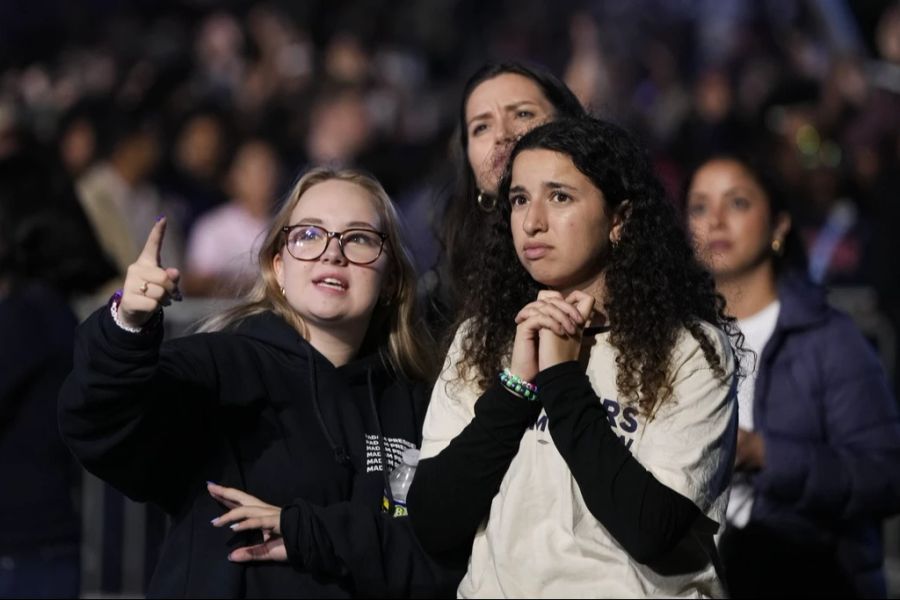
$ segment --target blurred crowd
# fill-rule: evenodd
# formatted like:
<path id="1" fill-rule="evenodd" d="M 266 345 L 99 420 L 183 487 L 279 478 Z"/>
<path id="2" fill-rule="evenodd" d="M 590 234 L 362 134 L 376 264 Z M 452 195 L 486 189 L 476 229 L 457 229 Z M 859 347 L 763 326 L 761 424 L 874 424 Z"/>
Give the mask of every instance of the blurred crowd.
<path id="1" fill-rule="evenodd" d="M 49 0 L 35 0 L 23 11 L 6 2 L 0 13 L 0 154 L 10 154 L 23 134 L 53 148 L 80 191 L 82 201 L 105 249 L 124 269 L 157 214 L 165 213 L 178 227 L 166 262 L 186 269 L 186 291 L 195 295 L 228 295 L 246 279 L 257 233 L 288 184 L 307 164 L 361 165 L 379 177 L 404 211 L 422 273 L 432 267 L 438 251 L 433 232 L 442 212 L 442 190 L 460 83 L 478 63 L 490 58 L 533 60 L 558 71 L 589 109 L 639 132 L 652 152 L 674 202 L 681 201 L 685 174 L 698 159 L 712 152 L 752 149 L 775 157 L 792 189 L 793 207 L 809 252 L 813 279 L 828 283 L 876 286 L 889 308 L 900 303 L 893 224 L 899 223 L 897 197 L 900 155 L 900 11 L 896 2 L 711 1 L 510 1 L 487 3 L 464 0 L 329 2 L 218 2 L 195 0 L 167 3 L 89 1 L 75 8 Z"/>

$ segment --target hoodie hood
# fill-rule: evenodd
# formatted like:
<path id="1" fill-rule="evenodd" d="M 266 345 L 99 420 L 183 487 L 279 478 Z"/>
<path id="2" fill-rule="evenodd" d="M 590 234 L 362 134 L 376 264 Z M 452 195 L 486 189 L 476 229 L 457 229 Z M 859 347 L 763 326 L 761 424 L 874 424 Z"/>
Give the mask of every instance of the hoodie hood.
<path id="1" fill-rule="evenodd" d="M 376 383 L 394 375 L 386 359 L 386 350 L 381 348 L 356 357 L 347 364 L 337 367 L 314 347 L 297 331 L 283 319 L 271 310 L 245 318 L 235 325 L 231 332 L 237 335 L 254 339 L 305 360 L 314 359 L 317 368 L 332 370 L 339 373 L 341 377 L 352 383 L 366 382 L 370 371 Z"/>

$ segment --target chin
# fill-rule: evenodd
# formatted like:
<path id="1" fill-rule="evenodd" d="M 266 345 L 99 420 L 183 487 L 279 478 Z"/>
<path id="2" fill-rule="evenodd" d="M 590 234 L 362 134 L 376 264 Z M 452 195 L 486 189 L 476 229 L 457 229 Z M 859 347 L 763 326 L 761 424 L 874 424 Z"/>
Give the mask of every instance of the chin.
<path id="1" fill-rule="evenodd" d="M 553 273 L 541 272 L 540 270 L 536 270 L 530 273 L 531 277 L 538 283 L 551 289 L 562 289 L 567 287 L 572 278 Z"/>

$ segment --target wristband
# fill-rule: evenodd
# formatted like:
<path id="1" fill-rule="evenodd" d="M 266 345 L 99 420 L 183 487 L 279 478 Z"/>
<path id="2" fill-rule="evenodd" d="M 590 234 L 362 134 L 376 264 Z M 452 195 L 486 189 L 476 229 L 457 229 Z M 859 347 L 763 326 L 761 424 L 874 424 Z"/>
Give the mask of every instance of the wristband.
<path id="1" fill-rule="evenodd" d="M 121 319 L 119 315 L 119 308 L 124 290 L 119 289 L 115 292 L 111 298 L 110 303 L 110 313 L 116 325 L 121 329 L 127 332 L 137 334 L 150 332 L 159 323 L 162 312 L 162 308 L 158 309 L 148 322 L 139 327 L 135 327 L 125 324 Z"/>
<path id="2" fill-rule="evenodd" d="M 521 398 L 531 401 L 538 401 L 538 389 L 536 385 L 521 378 L 511 373 L 508 368 L 499 374 L 501 385 L 511 393 Z"/>

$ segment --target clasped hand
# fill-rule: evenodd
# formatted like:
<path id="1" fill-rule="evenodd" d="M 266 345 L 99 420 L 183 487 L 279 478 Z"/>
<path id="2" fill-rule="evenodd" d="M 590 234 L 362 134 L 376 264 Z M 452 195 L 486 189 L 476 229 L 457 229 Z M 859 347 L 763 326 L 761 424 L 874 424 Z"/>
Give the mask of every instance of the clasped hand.
<path id="1" fill-rule="evenodd" d="M 564 298 L 559 291 L 545 290 L 538 293 L 537 299 L 524 307 L 516 316 L 517 329 L 513 347 L 510 369 L 512 373 L 528 381 L 533 380 L 538 372 L 561 363 L 578 359 L 581 349 L 582 334 L 593 310 L 594 298 L 588 294 L 580 291 L 575 291 Z"/>

